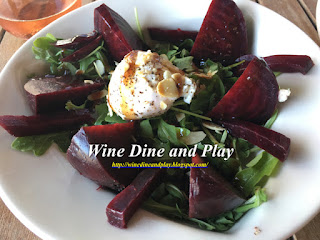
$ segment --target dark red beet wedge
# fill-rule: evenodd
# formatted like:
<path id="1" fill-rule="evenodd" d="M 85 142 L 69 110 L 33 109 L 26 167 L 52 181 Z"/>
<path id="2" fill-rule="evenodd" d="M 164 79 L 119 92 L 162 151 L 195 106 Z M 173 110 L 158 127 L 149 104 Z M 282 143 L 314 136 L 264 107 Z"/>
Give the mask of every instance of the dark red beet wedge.
<path id="1" fill-rule="evenodd" d="M 213 169 L 209 164 L 208 168 L 190 168 L 190 181 L 189 204 L 189 217 L 194 218 L 207 218 L 214 217 L 224 212 L 232 209 L 242 204 L 245 200 L 232 185 L 228 182 Z M 204 163 L 200 156 L 197 155 L 191 159 L 193 163 Z"/>
<path id="2" fill-rule="evenodd" d="M 60 77 L 34 78 L 30 79 L 24 86 L 30 106 L 32 110 L 35 114 L 42 113 L 46 113 L 56 111 L 60 111 L 65 110 L 65 105 L 68 100 L 70 100 L 75 104 L 82 104 L 86 99 L 88 95 L 94 91 L 100 90 L 106 85 L 103 83 L 95 80 L 93 84 L 86 84 L 81 80 L 73 80 L 71 76 L 64 76 Z"/>
<path id="3" fill-rule="evenodd" d="M 309 56 L 303 55 L 274 55 L 266 57 L 263 58 L 266 62 L 272 71 L 286 73 L 295 73 L 299 72 L 303 74 L 307 74 L 314 64 L 312 60 Z M 255 57 L 254 55 L 245 55 L 235 60 L 238 62 L 245 60 L 245 62 L 238 66 L 235 70 L 235 74 L 239 76 L 240 75 L 242 74 L 245 69 L 249 64 Z"/>
<path id="4" fill-rule="evenodd" d="M 88 110 L 75 110 L 77 111 L 62 112 L 49 114 L 45 114 L 32 116 L 18 116 L 8 115 L 0 116 L 0 125 L 10 134 L 17 137 L 30 136 L 35 135 L 44 134 L 66 130 L 71 130 L 79 128 L 82 124 L 91 123 L 94 121 Z"/>
<path id="5" fill-rule="evenodd" d="M 115 61 L 120 62 L 126 54 L 133 50 L 142 50 L 145 48 L 143 43 L 138 36 L 127 22 L 117 13 L 108 7 L 104 3 L 94 10 L 94 25 L 95 29 L 102 35 L 107 46 L 111 54 Z"/>
<path id="6" fill-rule="evenodd" d="M 212 0 L 211 4 L 205 17 L 190 54 L 195 57 L 196 61 L 205 60 L 209 58 L 214 61 L 222 62 L 224 64 L 228 64 L 232 62 L 237 58 L 243 55 L 247 52 L 247 35 L 246 24 L 241 11 L 232 0 Z"/>
<path id="7" fill-rule="evenodd" d="M 172 30 L 157 28 L 148 28 L 148 31 L 152 40 L 160 41 L 164 41 L 172 43 L 178 43 L 186 39 L 190 39 L 195 40 L 198 33 L 197 31 L 184 31 L 179 28 L 176 30 Z"/>
<path id="8" fill-rule="evenodd" d="M 212 118 L 219 119 L 234 119 L 234 118 L 248 121 L 256 123 L 263 123 L 271 117 L 275 109 L 278 99 L 279 86 L 273 73 L 265 63 L 265 62 L 256 58 L 250 62 L 250 63 L 246 69 L 237 81 L 227 93 L 207 115 Z"/>
<path id="9" fill-rule="evenodd" d="M 232 135 L 239 138 L 242 138 L 255 145 L 263 149 L 278 159 L 283 162 L 287 157 L 289 153 L 290 147 L 290 139 L 282 134 L 279 133 L 256 124 L 244 121 L 236 120 L 225 120 L 223 121 L 219 121 L 217 122 L 227 129 L 230 133 Z"/>
<path id="10" fill-rule="evenodd" d="M 96 49 L 99 45 L 102 39 L 102 36 L 100 35 L 92 41 L 87 44 L 66 57 L 60 60 L 63 62 L 75 62 L 80 60 L 88 55 Z"/>
<path id="11" fill-rule="evenodd" d="M 144 169 L 134 180 L 134 181 L 115 197 L 108 205 L 106 209 L 106 213 L 110 224 L 119 228 L 126 228 L 129 221 L 133 215 L 138 209 L 140 207 L 144 200 L 146 200 L 156 187 L 163 171 L 160 169 Z"/>
<path id="12" fill-rule="evenodd" d="M 93 32 L 86 34 L 78 35 L 72 38 L 67 39 L 59 40 L 54 44 L 52 44 L 56 47 L 58 47 L 64 49 L 78 49 L 88 44 L 92 41 L 98 36 L 98 32 L 97 31 L 93 31 Z"/>
<path id="13" fill-rule="evenodd" d="M 264 59 L 272 70 L 274 71 L 286 73 L 301 72 L 299 73 L 306 74 L 312 68 L 314 64 L 312 60 L 309 56 L 303 55 L 274 55 L 272 56 L 264 57 Z"/>
<path id="14" fill-rule="evenodd" d="M 67 152 L 67 158 L 71 165 L 80 172 L 83 176 L 92 180 L 98 184 L 115 190 L 120 191 L 130 184 L 139 171 L 137 168 L 113 168 L 111 163 L 135 161 L 134 159 L 128 157 L 133 140 L 132 136 L 134 135 L 136 128 L 134 122 L 130 122 L 126 123 L 120 123 L 105 125 L 100 125 L 81 128 L 76 135 L 72 138 L 71 144 Z M 124 147 L 124 154 L 122 157 L 115 155 L 113 157 L 103 156 L 103 149 L 99 152 L 92 153 L 97 146 L 98 149 L 103 148 L 107 149 L 107 154 L 109 149 L 113 148 L 117 151 Z M 90 144 L 91 146 L 91 153 L 90 150 Z"/>

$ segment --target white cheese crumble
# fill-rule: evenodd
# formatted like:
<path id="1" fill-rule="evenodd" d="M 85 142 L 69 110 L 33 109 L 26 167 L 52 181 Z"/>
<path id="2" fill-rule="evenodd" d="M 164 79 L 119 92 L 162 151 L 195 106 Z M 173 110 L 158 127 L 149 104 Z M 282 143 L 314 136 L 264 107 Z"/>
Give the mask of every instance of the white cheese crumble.
<path id="1" fill-rule="evenodd" d="M 291 90 L 289 89 L 280 89 L 278 97 L 278 101 L 281 102 L 285 102 L 287 100 L 291 93 Z"/>

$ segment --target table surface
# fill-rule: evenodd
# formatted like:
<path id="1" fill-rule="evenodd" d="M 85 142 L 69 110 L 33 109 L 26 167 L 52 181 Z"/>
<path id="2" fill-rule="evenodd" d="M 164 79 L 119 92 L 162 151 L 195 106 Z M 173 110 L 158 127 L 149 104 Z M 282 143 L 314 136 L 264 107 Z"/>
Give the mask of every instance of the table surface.
<path id="1" fill-rule="evenodd" d="M 316 8 L 317 0 L 254 0 L 258 3 L 271 9 L 288 19 L 299 27 L 308 35 L 320 46 L 320 40 L 316 28 Z M 39 238 L 22 225 L 8 209 L 0 199 L 0 240 L 39 240 Z M 0 27 L 0 72 L 10 58 L 24 42 L 24 41 L 15 37 L 8 33 Z M 315 218 L 296 234 L 298 240 L 313 240 L 320 239 L 320 214 Z M 83 5 L 92 2 L 92 0 L 82 0 Z"/>

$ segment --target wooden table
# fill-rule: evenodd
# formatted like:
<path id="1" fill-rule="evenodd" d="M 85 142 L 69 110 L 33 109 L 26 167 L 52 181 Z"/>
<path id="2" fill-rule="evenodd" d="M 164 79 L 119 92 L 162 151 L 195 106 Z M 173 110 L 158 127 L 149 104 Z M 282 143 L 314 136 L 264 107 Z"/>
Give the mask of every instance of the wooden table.
<path id="1" fill-rule="evenodd" d="M 320 41 L 316 29 L 316 20 L 315 16 L 317 0 L 256 0 L 254 1 L 273 10 L 288 19 L 299 27 L 307 34 L 320 46 Z M 40 239 L 22 225 L 12 214 L 7 208 L 0 199 L 0 240 L 38 240 Z M 25 42 L 4 31 L 0 26 L 0 72 L 6 63 L 17 49 Z M 300 240 L 313 240 L 320 239 L 320 213 L 306 226 L 296 234 L 297 238 Z M 83 4 L 86 4 L 93 1 L 91 0 L 82 0 Z"/>

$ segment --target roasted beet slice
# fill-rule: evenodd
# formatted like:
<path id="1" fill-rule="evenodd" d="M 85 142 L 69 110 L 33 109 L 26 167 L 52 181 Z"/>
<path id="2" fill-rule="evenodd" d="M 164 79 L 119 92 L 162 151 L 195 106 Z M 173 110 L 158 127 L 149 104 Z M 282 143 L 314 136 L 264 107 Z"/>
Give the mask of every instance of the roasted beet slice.
<path id="1" fill-rule="evenodd" d="M 160 41 L 164 41 L 174 43 L 178 43 L 186 39 L 190 39 L 195 40 L 198 33 L 197 31 L 184 31 L 179 28 L 176 30 L 172 30 L 157 28 L 148 28 L 148 31 L 152 40 Z"/>
<path id="2" fill-rule="evenodd" d="M 247 52 L 247 35 L 246 24 L 241 11 L 232 0 L 212 0 L 211 4 L 205 17 L 190 54 L 195 57 L 196 60 L 207 60 L 209 57 L 211 60 L 221 62 L 227 64 L 232 62 L 237 58 L 243 55 Z"/>
<path id="3" fill-rule="evenodd" d="M 63 62 L 75 62 L 80 60 L 88 55 L 98 47 L 102 39 L 102 36 L 100 35 L 92 41 L 88 43 L 88 44 L 77 50 L 71 54 L 60 60 Z"/>
<path id="4" fill-rule="evenodd" d="M 94 10 L 94 25 L 95 29 L 102 35 L 107 46 L 111 54 L 115 61 L 120 62 L 126 54 L 133 50 L 143 50 L 145 47 L 143 43 L 138 36 L 127 22 L 117 13 L 108 7 L 104 3 Z"/>
<path id="5" fill-rule="evenodd" d="M 71 130 L 76 129 L 82 125 L 88 123 L 92 123 L 94 120 L 90 114 L 88 110 L 77 110 L 75 111 L 63 112 L 48 114 L 44 114 L 32 116 L 18 116 L 8 115 L 0 116 L 0 124 L 6 131 L 12 135 L 17 137 L 30 136 L 35 135 L 44 134 L 66 130 Z"/>
<path id="6" fill-rule="evenodd" d="M 219 121 L 217 122 L 227 129 L 230 133 L 232 135 L 239 138 L 242 138 L 255 145 L 263 149 L 280 160 L 280 161 L 284 161 L 287 157 L 289 153 L 290 147 L 290 139 L 284 135 L 256 124 L 244 121 L 236 120 L 225 120 L 223 121 Z"/>
<path id="7" fill-rule="evenodd" d="M 108 205 L 106 209 L 106 213 L 110 224 L 119 228 L 127 228 L 127 224 L 133 215 L 138 209 L 140 207 L 144 200 L 146 200 L 153 191 L 157 185 L 159 181 L 161 174 L 164 171 L 161 169 L 144 169 L 134 180 L 134 181 L 115 197 Z"/>
<path id="8" fill-rule="evenodd" d="M 80 172 L 83 176 L 92 180 L 98 184 L 115 190 L 120 191 L 130 184 L 139 171 L 137 168 L 112 168 L 113 161 L 114 163 L 121 162 L 121 163 L 133 161 L 135 160 L 128 157 L 136 128 L 134 122 L 129 122 L 127 123 L 120 123 L 105 125 L 100 125 L 81 128 L 72 139 L 71 144 L 67 152 L 67 158 L 71 165 Z M 118 155 L 107 155 L 108 151 L 113 151 L 114 148 L 117 152 L 122 148 L 124 149 L 123 156 Z M 94 150 L 98 148 L 99 149 L 103 148 L 106 149 L 105 157 L 103 154 L 104 150 L 103 149 L 98 153 Z"/>
<path id="9" fill-rule="evenodd" d="M 266 62 L 272 71 L 286 73 L 292 73 L 299 72 L 303 74 L 307 74 L 314 64 L 312 60 L 309 56 L 305 55 L 274 55 L 266 57 L 263 58 Z M 245 62 L 240 65 L 236 68 L 235 72 L 237 75 L 241 75 L 242 73 L 249 64 L 255 57 L 254 55 L 244 55 L 237 59 L 236 62 L 239 62 L 245 60 Z"/>
<path id="10" fill-rule="evenodd" d="M 65 110 L 65 105 L 68 100 L 70 100 L 75 104 L 82 104 L 90 93 L 101 89 L 106 85 L 102 82 L 98 81 L 93 81 L 93 84 L 88 83 L 88 85 L 81 80 L 73 80 L 72 76 L 63 76 L 61 77 L 56 77 L 34 78 L 30 79 L 24 86 L 30 106 L 34 113 L 46 113 L 48 112 Z"/>
<path id="11" fill-rule="evenodd" d="M 227 93 L 207 115 L 212 118 L 219 119 L 233 119 L 235 118 L 256 123 L 263 123 L 271 117 L 275 109 L 278 99 L 279 86 L 273 73 L 265 63 L 265 62 L 256 58 L 250 62 L 250 63 L 244 72 L 237 81 Z"/>
<path id="12" fill-rule="evenodd" d="M 189 217 L 194 218 L 207 218 L 214 217 L 224 212 L 232 209 L 242 204 L 245 200 L 232 185 L 228 182 L 217 172 L 209 165 L 208 168 L 190 168 L 190 180 L 189 203 Z M 196 155 L 196 156 L 192 158 L 192 162 L 197 164 L 200 163 L 204 163 L 200 156 Z"/>
<path id="13" fill-rule="evenodd" d="M 78 49 L 88 44 L 96 38 L 97 38 L 98 34 L 98 32 L 94 30 L 93 32 L 86 34 L 78 35 L 72 38 L 60 40 L 53 44 L 56 48 L 57 47 L 64 49 Z"/>
<path id="14" fill-rule="evenodd" d="M 272 56 L 264 57 L 264 59 L 272 70 L 275 71 L 286 73 L 299 72 L 303 74 L 306 74 L 312 68 L 314 64 L 312 60 L 309 56 L 303 55 L 274 55 Z"/>

